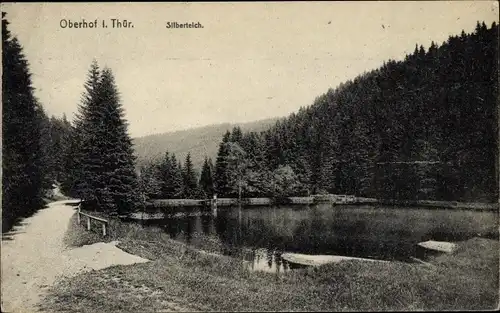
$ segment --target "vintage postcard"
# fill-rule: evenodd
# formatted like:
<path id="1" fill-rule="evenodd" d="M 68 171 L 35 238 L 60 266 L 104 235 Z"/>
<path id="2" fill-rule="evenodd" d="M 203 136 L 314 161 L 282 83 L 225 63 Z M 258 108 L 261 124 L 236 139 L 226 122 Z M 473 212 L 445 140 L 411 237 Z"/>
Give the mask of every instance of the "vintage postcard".
<path id="1" fill-rule="evenodd" d="M 2 181 L 1 312 L 23 312 L 318 311 L 431 311 L 499 309 L 499 5 L 497 1 L 334 1 L 330 2 L 90 3 L 2 3 Z"/>

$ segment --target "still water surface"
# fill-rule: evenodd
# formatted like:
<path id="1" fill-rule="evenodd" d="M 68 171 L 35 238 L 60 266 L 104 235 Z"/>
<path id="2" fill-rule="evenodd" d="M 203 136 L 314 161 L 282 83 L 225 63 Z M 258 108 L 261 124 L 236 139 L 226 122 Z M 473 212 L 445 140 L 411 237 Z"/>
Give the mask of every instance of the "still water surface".
<path id="1" fill-rule="evenodd" d="M 417 247 L 417 243 L 428 240 L 458 241 L 465 240 L 476 236 L 497 238 L 498 226 L 498 213 L 494 212 L 396 207 L 388 206 L 333 206 L 328 204 L 321 205 L 268 207 L 220 208 L 216 215 L 193 208 L 167 216 L 160 220 L 143 221 L 143 225 L 153 225 L 161 227 L 174 239 L 204 250 L 228 255 L 242 260 L 244 265 L 253 270 L 280 272 L 286 271 L 297 266 L 282 260 L 281 253 L 288 252 L 311 254 L 328 254 L 388 260 L 411 261 L 412 257 L 426 258 Z"/>

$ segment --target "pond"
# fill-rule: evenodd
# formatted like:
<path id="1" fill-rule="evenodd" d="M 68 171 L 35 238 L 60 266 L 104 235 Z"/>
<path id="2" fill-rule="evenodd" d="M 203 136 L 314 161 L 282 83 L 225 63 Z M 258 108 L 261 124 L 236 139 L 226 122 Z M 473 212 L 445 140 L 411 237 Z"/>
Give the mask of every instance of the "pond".
<path id="1" fill-rule="evenodd" d="M 153 225 L 161 227 L 174 239 L 204 250 L 228 255 L 242 260 L 244 265 L 253 270 L 260 270 L 276 272 L 298 267 L 282 259 L 281 254 L 286 252 L 310 254 L 326 254 L 411 262 L 413 256 L 424 260 L 427 256 L 417 247 L 417 243 L 428 240 L 447 241 L 462 241 L 476 236 L 494 238 L 498 237 L 498 213 L 460 210 L 364 205 L 357 206 L 345 205 L 320 204 L 308 206 L 254 207 L 242 207 L 219 208 L 216 215 L 187 208 L 183 214 L 174 214 L 159 220 L 142 221 L 144 225 Z"/>

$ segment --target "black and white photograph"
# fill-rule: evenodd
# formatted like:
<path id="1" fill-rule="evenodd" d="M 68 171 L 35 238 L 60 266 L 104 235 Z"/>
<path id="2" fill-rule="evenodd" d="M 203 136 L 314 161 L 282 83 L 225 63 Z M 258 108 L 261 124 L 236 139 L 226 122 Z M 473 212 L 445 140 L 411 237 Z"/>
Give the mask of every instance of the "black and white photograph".
<path id="1" fill-rule="evenodd" d="M 214 2 L 2 3 L 1 258 L 1 312 L 17 313 L 100 312 L 134 312 L 419 311 L 498 310 L 500 297 L 499 196 L 500 187 L 499 1 L 374 1 L 282 2 Z"/>

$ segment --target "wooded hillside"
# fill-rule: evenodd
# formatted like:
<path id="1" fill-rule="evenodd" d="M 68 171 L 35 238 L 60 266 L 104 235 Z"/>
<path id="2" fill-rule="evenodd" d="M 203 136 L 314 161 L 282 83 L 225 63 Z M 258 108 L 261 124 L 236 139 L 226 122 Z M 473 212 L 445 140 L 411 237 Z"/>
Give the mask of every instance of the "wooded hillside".
<path id="1" fill-rule="evenodd" d="M 303 194 L 327 192 L 390 199 L 422 199 L 480 201 L 496 201 L 498 194 L 496 168 L 498 157 L 498 27 L 495 23 L 489 28 L 483 23 L 478 23 L 474 33 L 452 36 L 440 45 L 433 42 L 428 49 L 417 45 L 414 52 L 400 61 L 388 60 L 380 68 L 360 75 L 352 81 L 348 81 L 318 97 L 311 106 L 303 108 L 262 133 L 226 134 L 219 150 L 215 181 L 219 194 L 235 193 L 222 178 L 240 175 L 246 194 L 267 194 L 276 171 L 286 167 L 290 180 L 297 179 L 296 185 L 287 193 Z M 227 169 L 228 143 L 236 143 L 244 150 L 240 155 L 239 167 Z M 245 170 L 240 168 L 245 163 Z"/>
<path id="2" fill-rule="evenodd" d="M 133 139 L 135 153 L 139 165 L 143 165 L 149 161 L 158 161 L 162 159 L 166 151 L 176 154 L 181 160 L 185 159 L 189 152 L 192 158 L 193 164 L 196 168 L 200 169 L 203 163 L 205 156 L 215 159 L 217 152 L 218 145 L 224 133 L 236 126 L 240 126 L 243 130 L 260 132 L 269 128 L 276 122 L 277 118 L 271 118 L 253 122 L 237 124 L 225 123 L 200 127 L 172 132 L 150 135 Z"/>

